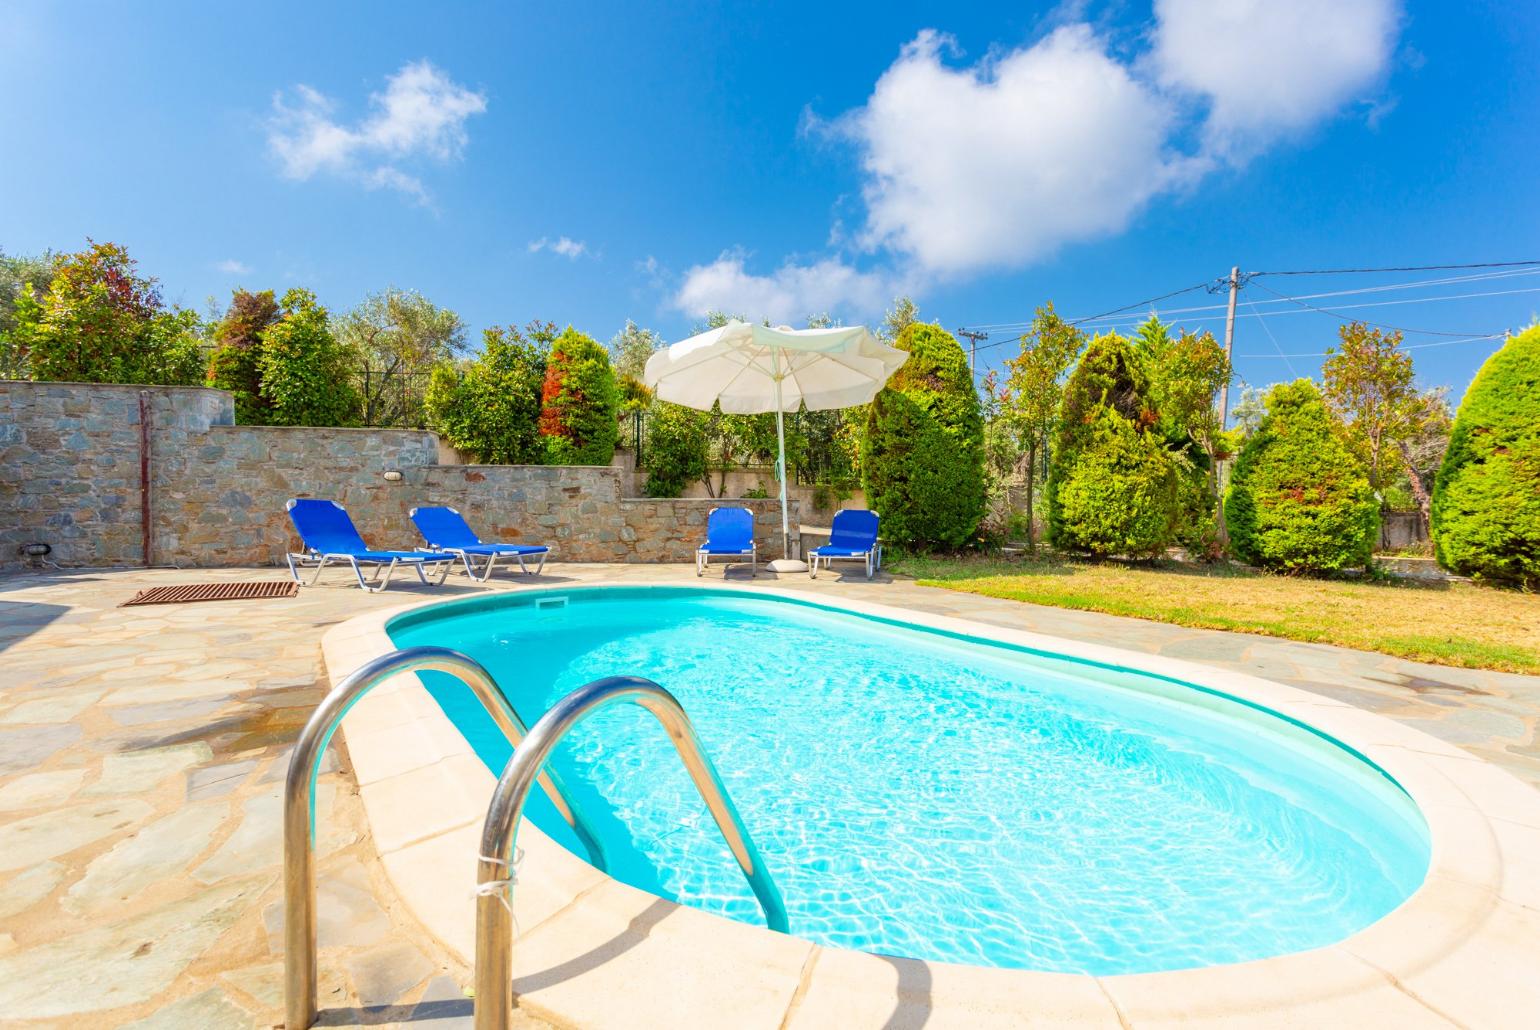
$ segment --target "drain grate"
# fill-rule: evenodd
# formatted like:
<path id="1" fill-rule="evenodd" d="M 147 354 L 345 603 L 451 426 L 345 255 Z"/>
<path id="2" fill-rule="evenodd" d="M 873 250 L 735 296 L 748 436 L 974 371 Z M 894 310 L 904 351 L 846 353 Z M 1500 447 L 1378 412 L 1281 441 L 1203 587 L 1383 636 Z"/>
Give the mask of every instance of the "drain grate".
<path id="1" fill-rule="evenodd" d="M 258 582 L 208 584 L 196 584 L 153 588 L 141 591 L 119 606 L 184 603 L 206 601 L 281 598 L 296 596 L 299 584 L 291 581 L 264 581 Z"/>

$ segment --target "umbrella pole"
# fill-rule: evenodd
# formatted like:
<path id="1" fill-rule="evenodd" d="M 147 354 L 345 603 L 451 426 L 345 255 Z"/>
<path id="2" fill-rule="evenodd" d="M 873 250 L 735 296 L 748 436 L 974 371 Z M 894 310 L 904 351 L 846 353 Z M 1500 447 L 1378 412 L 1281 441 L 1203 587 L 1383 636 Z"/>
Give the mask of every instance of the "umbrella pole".
<path id="1" fill-rule="evenodd" d="M 769 564 L 770 570 L 778 572 L 807 571 L 806 563 L 791 558 L 789 546 L 789 523 L 787 489 L 786 450 L 785 445 L 781 361 L 780 348 L 771 348 L 775 409 L 777 423 L 779 494 L 782 518 L 783 557 Z"/>
<path id="2" fill-rule="evenodd" d="M 786 477 L 785 445 L 784 436 L 783 414 L 779 407 L 780 401 L 780 387 L 777 381 L 777 430 L 779 457 L 778 470 L 780 481 L 780 501 L 782 516 L 783 557 L 790 558 L 789 543 L 789 522 Z"/>

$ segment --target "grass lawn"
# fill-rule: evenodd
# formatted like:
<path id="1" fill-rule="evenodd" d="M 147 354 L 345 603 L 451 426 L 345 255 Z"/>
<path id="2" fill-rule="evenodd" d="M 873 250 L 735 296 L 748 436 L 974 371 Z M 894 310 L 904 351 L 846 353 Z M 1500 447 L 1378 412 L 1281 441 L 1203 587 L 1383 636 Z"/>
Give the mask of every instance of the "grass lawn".
<path id="1" fill-rule="evenodd" d="M 921 584 L 1031 603 L 1119 615 L 1200 628 L 1212 628 L 1339 645 L 1433 663 L 1523 673 L 1540 673 L 1540 596 L 1466 584 L 1329 580 L 1261 574 L 1229 566 L 1204 567 L 1164 561 L 1147 565 L 1082 561 L 1047 555 L 1031 558 L 943 558 L 907 556 L 890 563 L 891 571 L 916 578 Z"/>

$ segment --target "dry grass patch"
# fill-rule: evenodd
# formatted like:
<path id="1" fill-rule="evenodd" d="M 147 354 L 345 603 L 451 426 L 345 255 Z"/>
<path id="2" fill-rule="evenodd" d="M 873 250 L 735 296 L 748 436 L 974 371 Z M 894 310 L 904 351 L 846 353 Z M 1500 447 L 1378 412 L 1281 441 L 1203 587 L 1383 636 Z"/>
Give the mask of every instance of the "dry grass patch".
<path id="1" fill-rule="evenodd" d="M 893 571 L 914 577 L 921 584 L 1044 605 L 1106 613 L 1199 628 L 1211 628 L 1340 645 L 1438 664 L 1524 673 L 1540 673 L 1540 596 L 1459 583 L 1324 579 L 1267 575 L 1227 566 L 1207 567 L 1165 562 L 1148 564 L 1100 563 L 1045 556 L 1033 559 L 995 559 L 906 557 L 893 564 Z"/>

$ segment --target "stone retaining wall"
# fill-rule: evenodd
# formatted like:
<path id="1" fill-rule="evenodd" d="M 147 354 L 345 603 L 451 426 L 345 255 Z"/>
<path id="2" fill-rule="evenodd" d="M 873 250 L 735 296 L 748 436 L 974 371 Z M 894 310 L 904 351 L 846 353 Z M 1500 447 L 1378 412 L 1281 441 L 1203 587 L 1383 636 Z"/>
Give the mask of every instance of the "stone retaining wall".
<path id="1" fill-rule="evenodd" d="M 1409 548 L 1428 543 L 1429 539 L 1428 528 L 1420 512 L 1385 512 L 1381 513 L 1380 550 L 1397 550 Z"/>
<path id="2" fill-rule="evenodd" d="M 34 540 L 53 546 L 51 558 L 68 567 L 142 564 L 139 399 L 143 392 L 150 411 L 151 551 L 154 564 L 221 566 L 277 563 L 296 544 L 283 505 L 292 496 L 327 496 L 345 505 L 367 540 L 376 547 L 411 547 L 420 541 L 407 516 L 414 505 L 446 504 L 457 507 L 485 538 L 552 544 L 552 560 L 645 562 L 689 561 L 714 501 L 632 499 L 624 496 L 632 476 L 618 467 L 441 465 L 454 454 L 431 433 L 407 430 L 235 426 L 230 394 L 204 389 L 0 381 L 0 569 L 24 564 L 19 547 Z M 779 556 L 779 508 L 772 500 L 729 501 L 753 508 L 763 555 Z"/>
<path id="3" fill-rule="evenodd" d="M 23 544 L 44 541 L 53 547 L 51 559 L 67 565 L 102 566 L 140 564 L 142 556 L 139 407 L 142 394 L 150 411 L 152 474 L 159 470 L 155 458 L 179 452 L 216 425 L 233 423 L 233 400 L 228 393 L 204 389 L 0 381 L 0 569 L 23 561 L 18 552 Z"/>
<path id="4" fill-rule="evenodd" d="M 157 564 L 240 565 L 276 563 L 296 542 L 283 503 L 291 497 L 327 497 L 343 503 L 370 544 L 384 548 L 414 547 L 419 540 L 406 515 L 412 506 L 422 502 L 408 490 L 407 473 L 438 460 L 437 442 L 433 434 L 411 430 L 280 427 L 215 426 L 175 450 L 157 456 L 153 489 L 154 559 Z M 402 471 L 401 482 L 386 481 L 385 471 Z"/>

